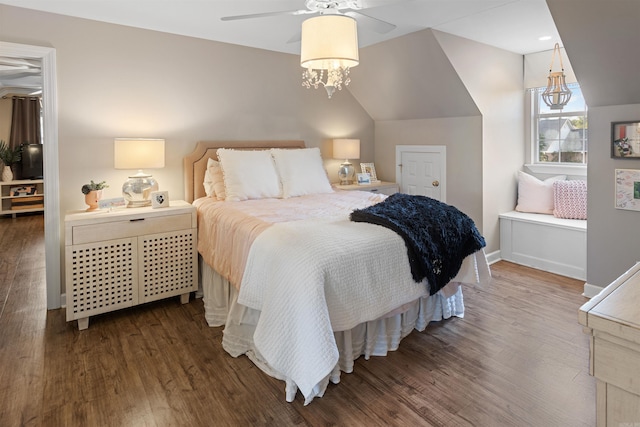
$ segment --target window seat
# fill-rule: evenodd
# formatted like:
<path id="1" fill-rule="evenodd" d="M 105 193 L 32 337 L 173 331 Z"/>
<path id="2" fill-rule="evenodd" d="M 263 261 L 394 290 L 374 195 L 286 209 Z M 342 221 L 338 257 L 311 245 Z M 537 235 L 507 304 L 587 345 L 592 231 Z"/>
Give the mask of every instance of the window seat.
<path id="1" fill-rule="evenodd" d="M 512 211 L 499 215 L 500 221 L 500 244 L 501 258 L 508 261 L 546 271 L 586 281 L 586 274 L 587 220 L 566 219 L 558 218 L 552 215 L 528 213 Z"/>

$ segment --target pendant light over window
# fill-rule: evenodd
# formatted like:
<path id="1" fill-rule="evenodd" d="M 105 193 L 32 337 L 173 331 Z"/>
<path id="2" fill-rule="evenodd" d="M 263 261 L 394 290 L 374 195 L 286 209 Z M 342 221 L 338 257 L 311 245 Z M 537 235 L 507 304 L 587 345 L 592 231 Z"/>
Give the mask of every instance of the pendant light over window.
<path id="1" fill-rule="evenodd" d="M 302 85 L 307 88 L 324 86 L 330 99 L 336 89 L 341 90 L 343 85 L 347 86 L 350 82 L 349 72 L 350 68 L 359 65 L 357 33 L 357 22 L 349 16 L 334 14 L 326 14 L 307 19 L 302 24 L 301 47 L 301 66 L 305 68 Z"/>
<path id="2" fill-rule="evenodd" d="M 562 110 L 570 100 L 572 94 L 566 84 L 564 70 L 559 44 L 557 42 L 554 47 L 549 73 L 547 87 L 541 96 L 547 106 L 549 106 L 551 110 Z M 553 72 L 553 66 L 556 54 L 557 53 L 560 63 L 561 71 Z"/>

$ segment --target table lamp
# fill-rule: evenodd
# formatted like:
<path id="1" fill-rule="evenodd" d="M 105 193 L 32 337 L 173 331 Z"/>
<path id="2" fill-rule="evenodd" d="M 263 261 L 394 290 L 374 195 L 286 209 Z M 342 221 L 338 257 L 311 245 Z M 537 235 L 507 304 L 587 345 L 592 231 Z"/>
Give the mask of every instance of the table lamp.
<path id="1" fill-rule="evenodd" d="M 353 183 L 355 172 L 353 165 L 348 161 L 351 159 L 356 159 L 360 158 L 360 139 L 333 139 L 333 157 L 337 159 L 345 159 L 338 172 L 338 175 L 340 179 L 340 185 L 348 185 Z"/>
<path id="2" fill-rule="evenodd" d="M 151 174 L 144 172 L 143 169 L 154 168 L 163 168 L 165 164 L 164 139 L 126 138 L 115 138 L 114 143 L 114 167 L 117 169 L 138 169 L 137 173 L 129 176 L 128 180 L 123 184 L 122 191 L 127 207 L 142 207 L 151 205 L 151 192 L 158 190 L 158 184 Z"/>

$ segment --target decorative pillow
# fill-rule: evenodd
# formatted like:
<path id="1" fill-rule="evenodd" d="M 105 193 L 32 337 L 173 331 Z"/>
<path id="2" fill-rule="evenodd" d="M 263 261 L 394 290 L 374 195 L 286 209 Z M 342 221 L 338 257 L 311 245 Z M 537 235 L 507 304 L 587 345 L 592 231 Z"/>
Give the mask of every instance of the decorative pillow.
<path id="1" fill-rule="evenodd" d="M 258 150 L 254 151 L 226 149 L 218 149 L 217 153 L 224 179 L 225 201 L 238 201 L 250 199 L 273 198 L 281 197 L 282 191 L 271 153 L 267 150 Z"/>
<path id="2" fill-rule="evenodd" d="M 283 197 L 286 198 L 300 196 L 309 194 L 330 193 L 333 191 L 323 164 L 319 148 L 308 148 L 306 149 L 271 149 L 271 153 L 274 159 L 277 171 L 279 175 L 283 190 Z"/>
<path id="3" fill-rule="evenodd" d="M 207 169 L 205 172 L 204 183 L 205 193 L 210 197 L 215 197 L 219 200 L 225 200 L 225 193 L 223 175 L 219 162 L 209 158 L 207 162 Z"/>
<path id="4" fill-rule="evenodd" d="M 207 197 L 215 197 L 215 190 L 213 184 L 212 171 L 211 173 L 212 165 L 213 160 L 209 158 L 207 164 L 207 168 L 205 172 L 203 184 L 205 191 Z"/>
<path id="5" fill-rule="evenodd" d="M 559 218 L 587 220 L 587 182 L 584 180 L 568 180 L 566 181 L 558 181 L 553 183 L 554 197 L 554 208 L 553 215 Z"/>
<path id="6" fill-rule="evenodd" d="M 554 197 L 553 184 L 554 182 L 566 179 L 566 175 L 560 175 L 552 177 L 542 181 L 535 177 L 519 170 L 518 175 L 518 197 L 516 211 L 525 212 L 547 214 L 553 214 L 554 204 Z"/>
<path id="7" fill-rule="evenodd" d="M 215 192 L 212 179 L 211 174 L 209 170 L 209 164 L 205 173 L 203 184 L 205 192 L 207 197 L 215 197 Z"/>

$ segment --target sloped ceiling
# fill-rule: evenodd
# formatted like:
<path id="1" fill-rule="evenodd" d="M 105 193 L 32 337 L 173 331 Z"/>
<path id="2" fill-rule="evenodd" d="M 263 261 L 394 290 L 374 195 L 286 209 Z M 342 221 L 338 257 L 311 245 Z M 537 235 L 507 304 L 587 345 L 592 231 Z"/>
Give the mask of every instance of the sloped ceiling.
<path id="1" fill-rule="evenodd" d="M 587 104 L 591 107 L 602 106 L 636 104 L 640 103 L 640 49 L 640 0 L 547 0 L 548 6 L 558 29 L 566 51 L 582 89 Z"/>
<path id="2" fill-rule="evenodd" d="M 351 70 L 352 81 L 347 88 L 374 120 L 406 120 L 430 118 L 459 117 L 480 115 L 479 111 L 467 90 L 437 41 L 432 30 L 427 29 L 361 49 L 360 50 L 360 65 Z"/>
<path id="3" fill-rule="evenodd" d="M 364 47 L 427 28 L 431 28 L 521 54 L 550 50 L 558 39 L 556 30 L 544 0 L 166 0 L 0 0 L 0 4 L 4 4 L 95 20 L 212 40 L 299 55 L 300 45 L 295 36 L 299 37 L 301 22 L 310 16 L 308 9 L 319 10 L 349 7 L 360 9 L 370 18 L 357 14 L 360 47 Z M 260 18 L 221 21 L 221 17 L 262 14 Z M 376 22 L 372 18 L 392 23 L 393 30 Z M 549 36 L 549 40 L 539 40 L 540 36 Z"/>

